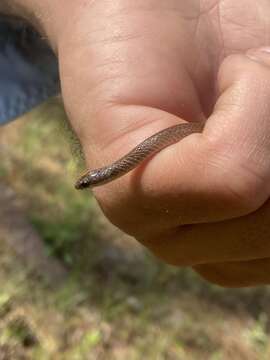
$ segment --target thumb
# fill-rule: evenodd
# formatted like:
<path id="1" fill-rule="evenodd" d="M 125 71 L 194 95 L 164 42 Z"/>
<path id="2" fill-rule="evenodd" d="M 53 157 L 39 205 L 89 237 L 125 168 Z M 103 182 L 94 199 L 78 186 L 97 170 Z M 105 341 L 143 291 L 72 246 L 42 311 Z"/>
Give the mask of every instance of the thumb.
<path id="1" fill-rule="evenodd" d="M 181 224 L 214 221 L 227 219 L 247 214 L 257 209 L 268 199 L 270 192 L 270 66 L 270 49 L 263 49 L 251 50 L 245 55 L 232 55 L 225 59 L 221 65 L 218 76 L 218 98 L 213 113 L 207 121 L 203 134 L 193 134 L 162 152 L 151 161 L 144 171 L 141 181 L 143 187 L 153 187 L 158 194 L 166 194 L 167 207 L 177 198 L 179 203 L 174 209 L 175 216 L 171 216 L 171 225 L 179 225 L 179 214 L 181 214 Z"/>

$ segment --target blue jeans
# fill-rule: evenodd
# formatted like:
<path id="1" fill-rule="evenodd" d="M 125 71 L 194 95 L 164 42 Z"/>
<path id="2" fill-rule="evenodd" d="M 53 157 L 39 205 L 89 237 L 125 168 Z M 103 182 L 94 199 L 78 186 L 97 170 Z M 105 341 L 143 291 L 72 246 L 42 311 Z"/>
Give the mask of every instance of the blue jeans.
<path id="1" fill-rule="evenodd" d="M 50 97 L 57 95 L 60 91 L 60 86 L 57 59 L 45 42 L 38 34 L 21 22 L 4 16 L 0 16 L 0 125 L 8 122 L 27 112 Z"/>

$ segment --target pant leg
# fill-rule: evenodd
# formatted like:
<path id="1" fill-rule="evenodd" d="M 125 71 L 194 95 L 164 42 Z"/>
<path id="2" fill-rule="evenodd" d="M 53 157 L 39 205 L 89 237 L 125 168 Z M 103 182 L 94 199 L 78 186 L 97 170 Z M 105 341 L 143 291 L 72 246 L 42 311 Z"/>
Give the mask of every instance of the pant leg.
<path id="1" fill-rule="evenodd" d="M 58 67 L 57 59 L 45 41 L 32 29 L 20 22 L 16 22 L 4 16 L 0 16 L 0 125 L 8 122 L 27 112 L 47 99 L 58 94 L 60 90 Z"/>

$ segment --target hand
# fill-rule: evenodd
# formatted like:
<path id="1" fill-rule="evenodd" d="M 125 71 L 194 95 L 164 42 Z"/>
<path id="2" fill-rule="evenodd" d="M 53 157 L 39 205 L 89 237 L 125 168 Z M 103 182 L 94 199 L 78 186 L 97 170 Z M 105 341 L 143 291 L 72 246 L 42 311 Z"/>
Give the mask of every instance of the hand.
<path id="1" fill-rule="evenodd" d="M 270 5 L 268 0 L 226 0 L 221 2 L 192 0 L 150 0 L 80 1 L 62 7 L 62 20 L 54 14 L 48 22 L 44 16 L 43 26 L 59 56 L 64 101 L 73 127 L 82 143 L 89 167 L 97 167 L 114 161 L 151 134 L 181 121 L 207 121 L 203 134 L 195 134 L 162 151 L 145 164 L 126 176 L 94 191 L 104 212 L 113 223 L 136 238 L 158 256 L 167 262 L 179 266 L 191 266 L 208 280 L 226 286 L 243 286 L 270 283 L 270 230 L 268 225 L 270 218 L 270 206 L 268 201 L 270 189 L 270 52 L 247 50 L 267 45 L 270 33 Z M 56 7 L 52 1 L 50 8 Z"/>

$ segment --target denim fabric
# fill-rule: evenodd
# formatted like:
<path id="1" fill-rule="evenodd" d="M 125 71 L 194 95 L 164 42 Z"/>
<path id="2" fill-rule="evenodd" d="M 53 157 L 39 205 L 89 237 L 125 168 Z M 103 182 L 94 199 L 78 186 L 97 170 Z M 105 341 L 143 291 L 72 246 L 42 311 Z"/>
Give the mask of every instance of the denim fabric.
<path id="1" fill-rule="evenodd" d="M 60 91 L 58 68 L 57 59 L 47 45 L 38 34 L 21 22 L 0 15 L 0 125 L 8 122 L 27 112 L 48 98 L 57 95 Z"/>

